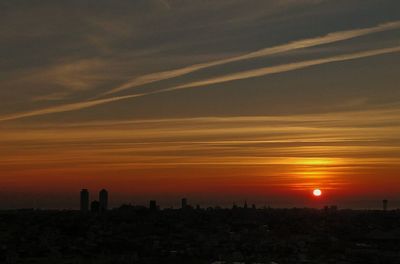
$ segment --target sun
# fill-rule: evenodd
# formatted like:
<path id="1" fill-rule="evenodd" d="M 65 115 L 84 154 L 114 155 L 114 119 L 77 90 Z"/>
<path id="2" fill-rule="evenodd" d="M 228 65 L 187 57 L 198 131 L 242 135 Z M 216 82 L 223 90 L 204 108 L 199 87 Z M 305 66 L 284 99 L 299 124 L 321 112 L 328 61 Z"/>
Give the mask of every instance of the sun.
<path id="1" fill-rule="evenodd" d="M 322 191 L 319 189 L 314 189 L 313 191 L 313 195 L 317 197 L 318 197 L 322 195 Z"/>

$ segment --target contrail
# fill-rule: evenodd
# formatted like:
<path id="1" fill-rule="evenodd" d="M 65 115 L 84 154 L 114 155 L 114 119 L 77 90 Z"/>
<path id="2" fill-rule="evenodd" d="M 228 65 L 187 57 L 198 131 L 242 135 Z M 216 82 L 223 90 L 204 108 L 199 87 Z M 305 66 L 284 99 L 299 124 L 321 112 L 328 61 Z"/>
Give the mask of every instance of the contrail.
<path id="1" fill-rule="evenodd" d="M 125 99 L 143 96 L 144 94 L 135 94 L 133 95 L 129 95 L 96 100 L 79 102 L 75 103 L 66 104 L 42 109 L 25 112 L 22 112 L 1 117 L 0 118 L 0 122 L 4 121 L 13 120 L 19 119 L 27 117 L 38 116 L 55 113 L 66 112 L 78 110 L 91 107 L 108 103 Z"/>
<path id="2" fill-rule="evenodd" d="M 286 72 L 309 67 L 317 65 L 330 63 L 335 62 L 351 60 L 374 56 L 390 53 L 399 52 L 400 50 L 400 46 L 389 48 L 362 52 L 342 55 L 325 58 L 305 61 L 274 66 L 245 71 L 231 74 L 219 77 L 211 78 L 206 80 L 188 83 L 182 85 L 156 91 L 157 92 L 164 92 L 182 89 L 205 86 L 210 85 L 251 78 Z"/>
<path id="3" fill-rule="evenodd" d="M 2 121 L 13 120 L 28 117 L 37 116 L 54 113 L 73 111 L 113 102 L 132 98 L 167 92 L 183 89 L 186 89 L 227 82 L 238 80 L 251 78 L 292 71 L 328 63 L 346 61 L 392 53 L 400 52 L 400 46 L 388 48 L 341 55 L 325 58 L 305 61 L 285 64 L 240 72 L 228 75 L 207 79 L 202 81 L 192 82 L 182 85 L 146 93 L 134 94 L 122 96 L 107 98 L 68 104 L 51 107 L 27 112 L 18 113 L 0 117 L 0 122 Z"/>
<path id="4" fill-rule="evenodd" d="M 200 70 L 216 66 L 234 62 L 267 56 L 282 53 L 299 49 L 312 47 L 346 40 L 370 34 L 396 29 L 400 28 L 400 21 L 393 22 L 387 23 L 373 27 L 343 31 L 341 31 L 330 33 L 324 36 L 300 40 L 272 47 L 266 48 L 242 55 L 216 61 L 197 64 L 177 69 L 153 73 L 137 77 L 119 86 L 97 96 L 98 97 L 116 93 L 121 91 L 148 84 L 164 80 L 178 77 Z"/>

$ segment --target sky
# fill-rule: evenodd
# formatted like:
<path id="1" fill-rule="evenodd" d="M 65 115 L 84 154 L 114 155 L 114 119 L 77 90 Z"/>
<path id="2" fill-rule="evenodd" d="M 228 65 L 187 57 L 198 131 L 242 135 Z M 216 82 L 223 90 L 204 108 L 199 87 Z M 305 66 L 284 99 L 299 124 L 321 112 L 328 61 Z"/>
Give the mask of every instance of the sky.
<path id="1" fill-rule="evenodd" d="M 187 197 L 192 204 L 229 206 L 246 202 L 261 206 L 284 207 L 320 207 L 327 204 L 336 204 L 343 208 L 379 208 L 383 199 L 388 199 L 390 208 L 400 207 L 400 2 L 396 0 L 119 0 L 41 0 L 0 0 L 0 208 L 79 208 L 79 189 L 88 188 L 94 200 L 101 188 L 109 189 L 111 206 L 127 203 L 147 205 L 149 199 L 156 199 L 162 207 L 178 206 L 180 198 Z M 323 194 L 318 198 L 311 196 L 314 188 L 320 188 Z"/>

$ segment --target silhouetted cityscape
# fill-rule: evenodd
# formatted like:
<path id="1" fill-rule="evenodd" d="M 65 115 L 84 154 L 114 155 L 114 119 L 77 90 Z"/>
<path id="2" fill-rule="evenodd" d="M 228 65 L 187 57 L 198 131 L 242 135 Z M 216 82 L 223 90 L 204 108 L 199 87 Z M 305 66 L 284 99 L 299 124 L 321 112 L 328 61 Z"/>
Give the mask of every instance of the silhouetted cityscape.
<path id="1" fill-rule="evenodd" d="M 335 205 L 326 206 L 321 209 L 302 208 L 280 209 L 266 207 L 258 208 L 253 203 L 250 207 L 246 201 L 242 204 L 233 204 L 232 208 L 211 207 L 203 208 L 199 205 L 191 206 L 189 198 L 182 198 L 180 208 L 160 208 L 155 200 L 149 201 L 148 207 L 138 205 L 124 204 L 116 208 L 108 208 L 109 198 L 108 191 L 104 189 L 100 190 L 97 197 L 91 201 L 90 190 L 82 189 L 80 193 L 80 210 L 45 210 L 33 209 L 7 210 L 0 211 L 0 263 L 208 263 L 212 264 L 233 263 L 377 263 L 400 263 L 400 210 L 388 210 L 388 200 L 382 200 L 382 210 L 341 210 Z"/>
<path id="2" fill-rule="evenodd" d="M 0 264 L 298 264 L 400 264 L 400 0 L 0 0 Z"/>

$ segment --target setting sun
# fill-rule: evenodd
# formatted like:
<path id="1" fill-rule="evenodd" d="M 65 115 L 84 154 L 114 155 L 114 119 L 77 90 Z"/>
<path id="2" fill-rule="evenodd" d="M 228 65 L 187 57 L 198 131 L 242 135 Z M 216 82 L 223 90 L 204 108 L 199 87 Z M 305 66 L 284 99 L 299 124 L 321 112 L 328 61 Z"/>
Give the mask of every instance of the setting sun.
<path id="1" fill-rule="evenodd" d="M 322 195 L 322 191 L 319 189 L 314 189 L 313 191 L 313 195 L 317 197 L 318 197 Z"/>

